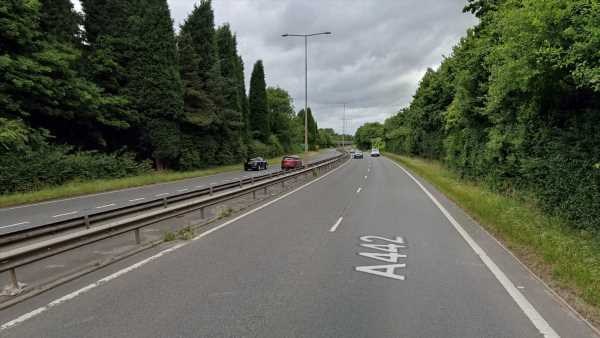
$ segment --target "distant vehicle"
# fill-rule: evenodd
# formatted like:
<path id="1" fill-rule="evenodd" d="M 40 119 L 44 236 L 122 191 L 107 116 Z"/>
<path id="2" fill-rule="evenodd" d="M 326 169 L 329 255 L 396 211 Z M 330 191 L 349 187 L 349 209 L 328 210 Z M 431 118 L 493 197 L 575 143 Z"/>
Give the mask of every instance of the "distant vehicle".
<path id="1" fill-rule="evenodd" d="M 363 153 L 361 151 L 358 151 L 354 152 L 352 156 L 353 156 L 354 159 L 363 159 Z"/>
<path id="2" fill-rule="evenodd" d="M 350 154 L 353 154 L 357 151 L 355 149 L 351 149 L 350 152 Z"/>
<path id="3" fill-rule="evenodd" d="M 265 170 L 268 168 L 268 164 L 266 160 L 261 157 L 255 157 L 257 158 L 248 159 L 244 164 L 244 169 L 245 171 L 252 170 L 257 170 L 257 171 L 261 170 Z"/>
<path id="4" fill-rule="evenodd" d="M 303 163 L 301 159 L 298 156 L 294 155 L 289 155 L 283 157 L 281 165 L 282 170 L 285 170 L 298 169 L 303 167 Z"/>
<path id="5" fill-rule="evenodd" d="M 371 157 L 379 157 L 380 155 L 379 149 L 375 148 L 374 147 L 371 151 Z"/>

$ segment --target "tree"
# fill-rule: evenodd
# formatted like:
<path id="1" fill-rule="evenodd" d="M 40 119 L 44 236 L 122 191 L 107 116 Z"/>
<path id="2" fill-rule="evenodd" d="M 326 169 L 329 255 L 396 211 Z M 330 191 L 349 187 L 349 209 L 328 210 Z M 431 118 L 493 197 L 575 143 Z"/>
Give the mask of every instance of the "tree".
<path id="1" fill-rule="evenodd" d="M 294 117 L 294 109 L 291 97 L 288 92 L 281 88 L 267 87 L 267 98 L 270 120 L 271 132 L 276 135 L 279 140 L 286 151 L 290 150 L 293 143 L 291 130 Z"/>
<path id="2" fill-rule="evenodd" d="M 140 122 L 137 127 L 142 138 L 142 147 L 154 160 L 157 168 L 161 169 L 174 164 L 179 155 L 179 140 L 180 136 L 179 123 L 183 114 L 183 90 L 177 63 L 177 53 L 174 32 L 168 6 L 166 0 L 146 0 L 143 6 L 139 6 L 132 27 L 132 33 L 136 48 L 132 54 L 132 59 L 128 68 L 128 82 L 125 93 L 140 116 Z"/>
<path id="3" fill-rule="evenodd" d="M 270 134 L 270 121 L 268 105 L 264 70 L 262 61 L 258 60 L 255 64 L 252 73 L 250 84 L 249 101 L 250 123 L 250 127 L 253 137 L 265 143 L 268 141 Z"/>
<path id="4" fill-rule="evenodd" d="M 316 150 L 318 147 L 319 136 L 317 123 L 314 118 L 310 106 L 308 109 L 307 123 L 308 145 L 310 150 Z M 304 144 L 304 133 L 305 119 L 304 115 L 305 113 L 303 108 L 298 114 L 296 118 L 298 128 L 301 132 L 301 143 Z"/>
<path id="5" fill-rule="evenodd" d="M 69 42 L 78 45 L 81 43 L 81 35 L 80 26 L 82 23 L 82 17 L 74 10 L 73 5 L 70 0 L 41 0 L 40 29 L 56 40 L 64 42 Z"/>
<path id="6" fill-rule="evenodd" d="M 41 6 L 37 1 L 24 2 L 20 1 L 11 1 L 5 6 L 0 7 L 0 70 L 0 115 L 23 119 L 30 127 L 48 129 L 58 142 L 94 148 L 104 141 L 95 133 L 97 126 L 120 125 L 119 119 L 106 111 L 106 107 L 116 102 L 104 97 L 102 91 L 80 74 L 80 52 L 70 36 L 56 27 L 51 31 L 42 31 L 39 24 L 42 10 L 47 9 L 44 15 L 44 27 L 48 27 L 47 22 L 59 22 L 63 20 L 62 15 L 69 17 L 73 14 L 69 10 L 63 11 Z"/>
<path id="7" fill-rule="evenodd" d="M 368 149 L 374 147 L 376 143 L 380 143 L 383 138 L 384 134 L 384 129 L 381 123 L 376 122 L 374 123 L 367 123 L 357 129 L 355 136 L 355 142 L 358 148 L 363 149 Z"/>

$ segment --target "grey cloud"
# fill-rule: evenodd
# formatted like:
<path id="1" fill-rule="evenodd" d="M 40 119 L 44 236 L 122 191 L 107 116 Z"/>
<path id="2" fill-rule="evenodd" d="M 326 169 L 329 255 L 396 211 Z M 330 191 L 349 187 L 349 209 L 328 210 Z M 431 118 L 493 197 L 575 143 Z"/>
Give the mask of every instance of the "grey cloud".
<path id="1" fill-rule="evenodd" d="M 317 37 L 309 41 L 309 103 L 313 108 L 320 127 L 329 127 L 341 131 L 342 105 L 334 104 L 345 102 L 351 104 L 346 114 L 353 119 L 351 131 L 367 121 L 382 121 L 409 103 L 420 78 L 428 67 L 436 67 L 442 60 L 442 55 L 450 55 L 452 47 L 476 21 L 473 16 L 460 12 L 467 0 L 213 0 L 217 25 L 228 21 L 237 34 L 240 51 L 244 59 L 248 78 L 255 60 L 264 60 L 267 83 L 272 86 L 279 86 L 289 91 L 298 109 L 304 105 L 304 46 L 302 38 L 282 38 L 280 34 L 328 31 L 332 31 L 334 35 Z M 168 0 L 176 26 L 181 24 L 196 2 L 188 0 Z"/>

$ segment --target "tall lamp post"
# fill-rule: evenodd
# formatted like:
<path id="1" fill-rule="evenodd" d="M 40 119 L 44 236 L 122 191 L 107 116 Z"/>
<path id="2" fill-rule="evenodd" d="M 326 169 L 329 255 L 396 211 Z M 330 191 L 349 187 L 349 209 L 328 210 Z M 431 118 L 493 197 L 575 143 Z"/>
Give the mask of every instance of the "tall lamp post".
<path id="1" fill-rule="evenodd" d="M 331 32 L 319 32 L 321 33 L 303 34 L 283 34 L 282 37 L 303 37 L 305 44 L 305 96 L 304 123 L 305 148 L 305 152 L 308 152 L 308 99 L 307 88 L 308 88 L 307 81 L 308 83 L 307 77 L 307 73 L 308 69 L 307 62 L 308 55 L 307 50 L 308 42 L 308 38 L 313 36 L 322 35 L 331 35 Z"/>

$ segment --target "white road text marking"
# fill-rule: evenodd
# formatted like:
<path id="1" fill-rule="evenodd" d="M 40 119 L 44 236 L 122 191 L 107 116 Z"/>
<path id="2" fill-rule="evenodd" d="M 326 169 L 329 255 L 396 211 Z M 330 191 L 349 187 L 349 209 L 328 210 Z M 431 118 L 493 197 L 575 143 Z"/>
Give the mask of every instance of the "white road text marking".
<path id="1" fill-rule="evenodd" d="M 558 338 L 560 337 L 526 298 L 515 286 L 512 282 L 496 264 L 492 260 L 487 254 L 472 238 L 439 201 L 408 171 L 394 161 L 391 161 L 415 182 L 437 207 L 467 243 L 480 258 L 525 314 L 528 318 L 544 337 L 551 338 Z"/>

